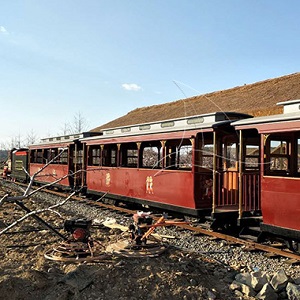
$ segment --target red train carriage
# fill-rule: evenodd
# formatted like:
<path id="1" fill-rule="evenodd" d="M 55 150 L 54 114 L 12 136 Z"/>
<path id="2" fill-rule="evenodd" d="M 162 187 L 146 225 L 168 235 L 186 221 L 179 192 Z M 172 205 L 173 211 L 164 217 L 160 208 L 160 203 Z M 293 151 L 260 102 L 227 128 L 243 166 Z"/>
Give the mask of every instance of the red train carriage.
<path id="1" fill-rule="evenodd" d="M 52 185 L 64 188 L 77 188 L 81 186 L 83 169 L 83 147 L 78 139 L 96 134 L 88 132 L 72 135 L 42 139 L 42 143 L 29 146 L 29 155 L 30 159 L 29 166 L 29 170 L 31 176 L 41 169 L 44 165 L 53 160 L 36 178 L 35 182 L 40 184 L 55 183 Z"/>
<path id="2" fill-rule="evenodd" d="M 300 241 L 300 224 L 299 220 L 300 206 L 300 158 L 300 100 L 286 101 L 277 104 L 284 105 L 284 113 L 279 115 L 249 119 L 236 122 L 234 125 L 243 134 L 252 133 L 254 128 L 260 137 L 260 141 L 262 146 L 260 150 L 261 164 L 260 172 L 261 176 L 261 206 L 263 221 L 260 226 L 262 231 L 288 238 L 290 241 L 295 240 Z"/>
<path id="3" fill-rule="evenodd" d="M 213 169 L 215 152 L 223 151 L 218 147 L 214 147 L 215 139 L 235 134 L 230 124 L 232 120 L 248 117 L 248 115 L 233 113 L 213 113 L 204 115 L 136 125 L 103 130 L 103 136 L 81 139 L 81 142 L 87 147 L 86 174 L 84 183 L 87 187 L 87 192 L 91 194 L 103 194 L 107 192 L 107 196 L 117 199 L 137 202 L 170 210 L 175 210 L 197 216 L 210 212 L 214 195 L 213 190 L 214 174 Z"/>

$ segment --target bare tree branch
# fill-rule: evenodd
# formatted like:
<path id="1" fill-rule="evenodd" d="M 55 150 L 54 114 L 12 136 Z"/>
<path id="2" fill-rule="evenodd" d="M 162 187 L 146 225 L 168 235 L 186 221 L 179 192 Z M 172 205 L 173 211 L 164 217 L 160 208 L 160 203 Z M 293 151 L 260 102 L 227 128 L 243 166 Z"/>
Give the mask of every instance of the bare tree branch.
<path id="1" fill-rule="evenodd" d="M 7 194 L 3 196 L 0 200 L 0 207 L 5 201 L 6 203 L 6 200 L 9 195 L 10 194 Z"/>
<path id="2" fill-rule="evenodd" d="M 67 198 L 60 202 L 47 208 L 36 210 L 26 214 L 8 226 L 2 230 L 0 231 L 0 235 L 6 232 L 29 217 L 35 215 L 42 213 L 46 211 L 50 211 L 53 212 L 53 209 L 63 205 L 76 193 L 74 192 L 67 197 Z"/>

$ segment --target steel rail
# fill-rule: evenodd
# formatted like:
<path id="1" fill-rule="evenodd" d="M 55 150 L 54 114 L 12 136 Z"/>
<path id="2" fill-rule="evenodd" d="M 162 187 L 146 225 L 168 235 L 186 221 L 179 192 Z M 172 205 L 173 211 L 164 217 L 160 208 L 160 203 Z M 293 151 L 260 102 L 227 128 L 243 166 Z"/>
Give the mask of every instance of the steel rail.
<path id="1" fill-rule="evenodd" d="M 219 239 L 225 240 L 232 243 L 241 245 L 245 245 L 249 251 L 254 250 L 266 252 L 275 255 L 288 258 L 297 263 L 300 263 L 300 255 L 270 246 L 262 244 L 257 243 L 253 241 L 246 240 L 218 232 L 211 231 L 198 226 L 193 226 L 185 224 L 180 224 L 174 226 L 188 230 L 193 231 L 197 233 Z M 98 206 L 103 208 L 112 210 L 117 211 L 128 214 L 132 214 L 136 213 L 136 210 L 131 210 L 124 207 L 117 206 L 103 203 L 98 201 L 86 199 L 78 196 L 73 196 L 69 199 L 84 203 L 91 206 Z M 46 190 L 41 191 L 49 193 L 62 197 L 66 196 L 66 193 L 62 193 L 56 191 Z M 160 218 L 153 215 L 153 219 L 157 220 Z"/>

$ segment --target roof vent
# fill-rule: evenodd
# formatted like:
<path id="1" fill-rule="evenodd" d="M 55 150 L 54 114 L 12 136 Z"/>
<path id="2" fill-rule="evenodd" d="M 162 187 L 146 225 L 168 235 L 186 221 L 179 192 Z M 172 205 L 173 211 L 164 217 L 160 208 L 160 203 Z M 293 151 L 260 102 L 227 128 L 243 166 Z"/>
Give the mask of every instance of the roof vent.
<path id="1" fill-rule="evenodd" d="M 291 113 L 293 113 L 300 112 L 300 99 L 296 100 L 293 100 L 282 102 L 277 103 L 277 105 L 282 105 L 284 106 L 283 111 L 284 114 Z"/>

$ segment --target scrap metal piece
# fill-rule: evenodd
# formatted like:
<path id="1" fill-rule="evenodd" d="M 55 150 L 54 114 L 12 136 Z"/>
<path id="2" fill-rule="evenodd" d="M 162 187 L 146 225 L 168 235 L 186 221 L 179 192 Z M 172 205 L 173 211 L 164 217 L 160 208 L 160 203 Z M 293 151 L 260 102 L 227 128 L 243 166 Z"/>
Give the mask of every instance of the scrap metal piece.
<path id="1" fill-rule="evenodd" d="M 86 262 L 97 261 L 109 258 L 111 256 L 106 253 L 98 249 L 94 244 L 101 245 L 94 242 L 92 245 L 89 241 L 88 243 L 71 241 L 72 242 L 62 242 L 53 248 L 45 252 L 44 257 L 50 260 L 64 262 L 75 262 L 77 263 L 82 262 Z"/>
<path id="2" fill-rule="evenodd" d="M 139 245 L 133 244 L 130 240 L 126 239 L 124 239 L 110 245 L 106 248 L 106 252 L 115 255 L 119 255 L 125 257 L 131 257 L 135 258 L 146 257 L 156 257 L 160 255 L 166 251 L 168 247 L 169 246 L 165 244 L 147 240 L 147 244 L 143 245 Z"/>

